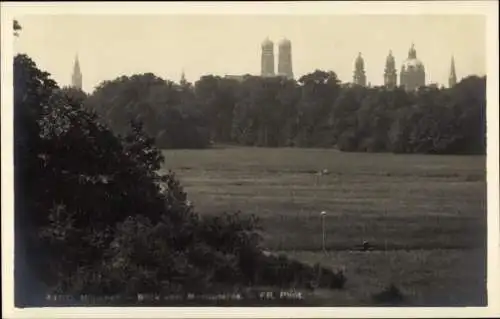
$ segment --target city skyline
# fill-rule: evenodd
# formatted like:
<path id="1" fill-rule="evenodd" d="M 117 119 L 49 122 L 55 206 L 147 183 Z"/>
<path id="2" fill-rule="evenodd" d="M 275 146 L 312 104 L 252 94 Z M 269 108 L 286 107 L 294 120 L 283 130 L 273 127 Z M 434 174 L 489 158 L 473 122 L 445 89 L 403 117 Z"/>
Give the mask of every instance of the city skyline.
<path id="1" fill-rule="evenodd" d="M 63 86 L 70 85 L 75 55 L 78 55 L 83 78 L 83 89 L 90 93 L 100 82 L 124 75 L 151 72 L 163 78 L 178 82 L 183 71 L 188 82 L 195 82 L 201 76 L 208 74 L 223 76 L 230 74 L 261 74 L 261 42 L 267 37 L 277 42 L 284 38 L 289 39 L 293 46 L 292 62 L 295 79 L 316 69 L 334 71 L 342 82 L 351 82 L 357 56 L 360 51 L 363 56 L 367 83 L 374 85 L 383 85 L 385 64 L 388 53 L 392 52 L 398 73 L 413 42 L 418 51 L 419 57 L 426 67 L 426 84 L 448 85 L 451 58 L 454 58 L 458 81 L 467 75 L 485 75 L 485 18 L 481 16 L 407 16 L 401 15 L 391 16 L 206 16 L 187 15 L 162 17 L 158 16 L 127 16 L 128 25 L 121 24 L 123 16 L 42 16 L 18 17 L 23 29 L 15 44 L 15 52 L 22 52 L 32 56 L 36 63 L 51 73 L 54 79 Z M 159 28 L 165 36 L 152 38 L 139 35 Z M 237 36 L 230 26 L 236 25 L 238 19 L 244 37 Z M 212 41 L 199 41 L 207 38 L 208 33 L 214 35 Z M 112 46 L 106 45 L 110 38 L 114 41 Z M 362 21 L 365 27 L 356 28 Z M 47 43 L 48 47 L 42 46 L 41 42 Z"/>

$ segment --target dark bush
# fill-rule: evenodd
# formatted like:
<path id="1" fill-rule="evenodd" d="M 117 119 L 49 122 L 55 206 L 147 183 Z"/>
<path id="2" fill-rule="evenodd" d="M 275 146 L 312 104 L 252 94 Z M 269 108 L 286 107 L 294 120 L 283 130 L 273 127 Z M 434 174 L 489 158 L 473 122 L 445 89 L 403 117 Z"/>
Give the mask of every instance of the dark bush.
<path id="1" fill-rule="evenodd" d="M 342 271 L 335 272 L 328 268 L 322 267 L 318 264 L 314 266 L 310 266 L 289 258 L 284 255 L 274 256 L 275 255 L 267 256 L 261 255 L 256 276 L 257 279 L 255 283 L 258 285 L 267 285 L 278 286 L 284 288 L 308 288 L 318 287 L 332 289 L 343 289 L 346 279 Z"/>
<path id="2" fill-rule="evenodd" d="M 398 287 L 393 284 L 391 284 L 380 292 L 373 295 L 372 298 L 375 303 L 386 305 L 396 305 L 402 303 L 405 299 L 404 295 L 403 294 Z"/>

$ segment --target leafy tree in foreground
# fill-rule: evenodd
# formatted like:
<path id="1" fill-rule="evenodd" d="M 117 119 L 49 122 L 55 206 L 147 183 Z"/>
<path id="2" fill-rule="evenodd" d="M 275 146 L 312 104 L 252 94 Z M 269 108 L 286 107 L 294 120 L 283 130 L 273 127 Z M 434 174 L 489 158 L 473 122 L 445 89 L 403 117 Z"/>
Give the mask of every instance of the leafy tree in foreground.
<path id="1" fill-rule="evenodd" d="M 165 208 L 165 198 L 159 191 L 157 176 L 148 173 L 153 162 L 159 160 L 158 154 L 145 150 L 141 137 L 135 132 L 135 147 L 128 138 L 123 142 L 115 137 L 106 127 L 96 121 L 97 116 L 84 110 L 77 99 L 67 97 L 45 73 L 38 70 L 35 65 L 27 56 L 19 55 L 14 60 L 15 97 L 16 229 L 29 236 L 21 239 L 27 255 L 34 258 L 29 264 L 38 277 L 49 286 L 54 286 L 79 268 L 97 267 L 105 248 L 112 241 L 114 225 L 130 216 L 143 215 L 158 221 Z"/>

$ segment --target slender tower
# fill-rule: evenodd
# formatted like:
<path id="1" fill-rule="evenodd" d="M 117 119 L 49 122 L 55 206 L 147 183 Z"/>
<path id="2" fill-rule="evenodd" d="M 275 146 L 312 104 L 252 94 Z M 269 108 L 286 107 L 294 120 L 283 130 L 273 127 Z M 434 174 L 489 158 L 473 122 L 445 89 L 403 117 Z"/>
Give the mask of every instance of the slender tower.
<path id="1" fill-rule="evenodd" d="M 456 85 L 457 81 L 457 79 L 455 67 L 454 57 L 452 56 L 451 60 L 451 64 L 449 78 L 449 86 L 450 88 Z"/>
<path id="2" fill-rule="evenodd" d="M 181 74 L 180 82 L 179 82 L 181 86 L 183 86 L 187 85 L 187 81 L 185 77 L 185 73 L 183 68 Z"/>
<path id="3" fill-rule="evenodd" d="M 274 43 L 267 38 L 262 42 L 261 63 L 261 76 L 266 77 L 271 77 L 275 75 L 274 64 Z"/>
<path id="4" fill-rule="evenodd" d="M 364 61 L 360 53 L 359 52 L 358 56 L 355 61 L 355 67 L 353 79 L 353 83 L 357 85 L 364 86 L 366 86 L 366 78 L 364 66 Z"/>
<path id="5" fill-rule="evenodd" d="M 390 50 L 386 60 L 386 63 L 384 73 L 384 84 L 386 87 L 391 89 L 396 87 L 397 85 L 397 73 L 395 59 L 393 55 L 392 54 L 392 50 Z"/>
<path id="6" fill-rule="evenodd" d="M 72 77 L 72 86 L 80 90 L 82 89 L 82 75 L 79 62 L 78 55 L 76 55 L 74 65 Z"/>
<path id="7" fill-rule="evenodd" d="M 291 45 L 291 41 L 285 38 L 279 43 L 279 48 L 278 71 L 278 75 L 285 77 L 289 79 L 293 79 L 293 74 Z"/>

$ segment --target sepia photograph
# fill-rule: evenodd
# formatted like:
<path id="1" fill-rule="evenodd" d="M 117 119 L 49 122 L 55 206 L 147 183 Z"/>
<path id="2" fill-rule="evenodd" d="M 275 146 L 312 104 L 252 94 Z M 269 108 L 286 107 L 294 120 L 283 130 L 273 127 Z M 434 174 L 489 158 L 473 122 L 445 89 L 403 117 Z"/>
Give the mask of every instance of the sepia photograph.
<path id="1" fill-rule="evenodd" d="M 379 4 L 338 2 L 309 4 L 310 11 L 296 9 L 308 3 L 216 3 L 192 5 L 149 3 L 96 4 L 42 3 L 27 5 L 2 3 L 2 252 L 4 278 L 10 277 L 11 289 L 2 288 L 12 301 L 12 307 L 38 318 L 36 309 L 95 309 L 154 308 L 194 308 L 253 309 L 287 308 L 289 318 L 298 315 L 294 308 L 320 309 L 351 308 L 438 307 L 491 309 L 499 275 L 491 276 L 498 263 L 498 30 L 491 30 L 491 10 L 498 26 L 498 2 L 408 2 Z"/>

